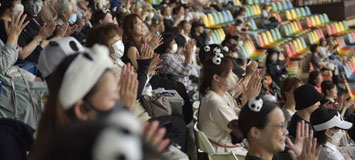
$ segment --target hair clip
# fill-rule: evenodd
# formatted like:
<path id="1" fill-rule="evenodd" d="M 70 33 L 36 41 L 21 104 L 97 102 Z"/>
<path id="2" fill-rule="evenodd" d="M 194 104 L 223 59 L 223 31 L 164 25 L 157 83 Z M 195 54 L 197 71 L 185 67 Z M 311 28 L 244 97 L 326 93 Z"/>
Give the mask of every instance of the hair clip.
<path id="1" fill-rule="evenodd" d="M 215 54 L 215 55 L 212 60 L 214 64 L 219 65 L 220 65 L 220 64 L 222 60 L 220 59 L 224 57 L 223 54 L 219 53 Z"/>
<path id="2" fill-rule="evenodd" d="M 221 54 L 221 49 L 219 48 L 214 48 L 213 52 L 215 55 L 220 54 Z"/>
<path id="3" fill-rule="evenodd" d="M 204 48 L 205 53 L 206 52 L 209 52 L 210 50 L 210 48 L 207 44 Z"/>
<path id="4" fill-rule="evenodd" d="M 249 109 L 250 109 L 255 112 L 259 112 L 262 108 L 263 104 L 263 100 L 259 97 L 254 98 L 256 99 L 251 99 L 248 103 L 248 105 Z"/>
<path id="5" fill-rule="evenodd" d="M 229 52 L 229 48 L 226 46 L 224 46 L 223 49 L 224 51 Z"/>

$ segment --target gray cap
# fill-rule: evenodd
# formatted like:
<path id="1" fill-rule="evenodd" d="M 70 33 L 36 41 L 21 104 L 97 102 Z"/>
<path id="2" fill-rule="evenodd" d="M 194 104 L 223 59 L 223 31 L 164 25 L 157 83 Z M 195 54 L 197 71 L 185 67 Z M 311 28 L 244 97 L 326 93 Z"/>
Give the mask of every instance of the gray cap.
<path id="1" fill-rule="evenodd" d="M 51 42 L 42 50 L 39 58 L 37 67 L 41 73 L 43 78 L 47 78 L 57 67 L 63 59 L 67 56 L 72 54 L 77 53 L 83 52 L 84 48 L 75 38 L 71 37 L 66 37 L 59 40 L 53 41 Z"/>

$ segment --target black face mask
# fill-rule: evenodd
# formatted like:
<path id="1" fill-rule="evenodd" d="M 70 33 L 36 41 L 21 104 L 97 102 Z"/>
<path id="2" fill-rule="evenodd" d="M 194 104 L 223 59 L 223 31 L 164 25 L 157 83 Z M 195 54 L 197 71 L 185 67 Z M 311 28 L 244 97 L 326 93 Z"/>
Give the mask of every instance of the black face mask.
<path id="1" fill-rule="evenodd" d="M 88 111 L 92 110 L 96 111 L 99 119 L 105 118 L 106 117 L 112 113 L 117 111 L 126 109 L 123 104 L 119 99 L 118 101 L 116 101 L 115 105 L 110 109 L 105 111 L 101 110 L 100 110 L 96 108 L 87 101 L 84 101 L 84 105 L 85 107 Z"/>

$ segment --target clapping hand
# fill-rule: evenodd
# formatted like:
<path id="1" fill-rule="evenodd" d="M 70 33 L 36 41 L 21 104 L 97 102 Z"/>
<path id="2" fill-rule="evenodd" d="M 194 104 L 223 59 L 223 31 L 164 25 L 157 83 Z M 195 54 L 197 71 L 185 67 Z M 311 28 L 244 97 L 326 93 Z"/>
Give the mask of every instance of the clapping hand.
<path id="1" fill-rule="evenodd" d="M 120 98 L 123 104 L 128 108 L 132 108 L 137 98 L 138 84 L 137 75 L 134 71 L 134 67 L 129 64 L 128 64 L 123 67 L 122 72 L 120 77 L 119 86 L 119 92 Z"/>

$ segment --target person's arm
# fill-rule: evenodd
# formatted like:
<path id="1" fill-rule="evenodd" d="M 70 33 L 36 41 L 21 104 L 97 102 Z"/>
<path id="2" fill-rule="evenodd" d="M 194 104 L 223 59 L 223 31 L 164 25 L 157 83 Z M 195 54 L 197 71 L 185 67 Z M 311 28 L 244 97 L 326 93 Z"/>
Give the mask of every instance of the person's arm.
<path id="1" fill-rule="evenodd" d="M 149 59 L 144 59 L 140 60 L 137 60 L 138 68 L 137 72 L 138 78 L 138 86 L 137 99 L 139 99 L 140 98 L 142 94 L 148 78 L 147 76 L 148 72 L 149 65 L 151 60 Z"/>
<path id="2" fill-rule="evenodd" d="M 13 15 L 11 22 L 13 23 L 9 24 L 5 21 L 4 24 L 7 36 L 8 36 L 7 40 L 7 44 L 4 44 L 0 39 L 0 71 L 4 71 L 6 70 L 15 63 L 18 58 L 18 50 L 16 49 L 18 41 L 19 36 L 22 31 L 24 28 L 28 23 L 29 22 L 24 22 L 26 17 L 26 15 L 21 16 L 20 14 L 16 15 Z"/>
<path id="3" fill-rule="evenodd" d="M 37 36 L 35 36 L 31 42 L 24 46 L 20 48 L 19 53 L 19 59 L 23 60 L 24 59 L 26 58 L 38 47 L 44 48 L 49 42 L 45 40 L 53 33 L 53 32 L 55 29 L 55 23 L 49 23 L 51 24 L 46 24 L 43 26 L 41 28 Z"/>
<path id="4" fill-rule="evenodd" d="M 138 51 L 137 48 L 132 46 L 132 47 L 129 48 L 127 54 L 128 57 L 130 61 L 136 70 L 138 69 L 137 59 L 137 55 Z"/>
<path id="5" fill-rule="evenodd" d="M 184 76 L 190 76 L 192 72 L 193 66 L 187 63 L 182 63 L 173 59 L 172 57 L 164 57 L 163 60 L 165 71 L 166 71 L 171 74 L 175 75 Z"/>

